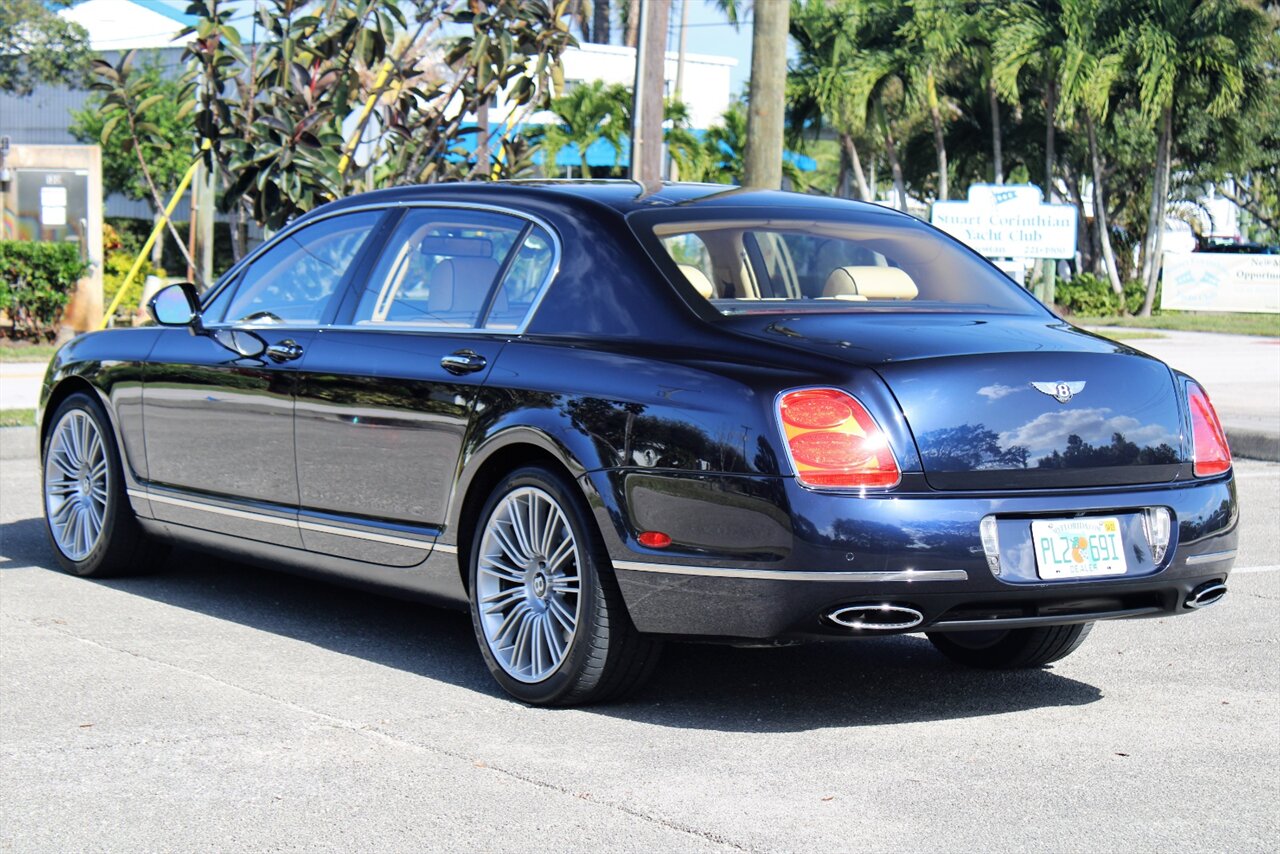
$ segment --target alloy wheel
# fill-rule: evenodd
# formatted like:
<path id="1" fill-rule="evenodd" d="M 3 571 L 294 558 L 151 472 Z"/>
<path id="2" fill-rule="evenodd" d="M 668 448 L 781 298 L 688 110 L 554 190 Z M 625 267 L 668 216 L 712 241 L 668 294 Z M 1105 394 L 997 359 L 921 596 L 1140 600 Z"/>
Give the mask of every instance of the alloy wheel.
<path id="1" fill-rule="evenodd" d="M 102 435 L 94 419 L 82 409 L 71 409 L 55 426 L 48 448 L 45 464 L 44 490 L 47 516 L 56 545 L 67 558 L 77 562 L 85 560 L 94 550 L 102 536 L 109 498 L 108 473 L 108 459 Z"/>
<path id="2" fill-rule="evenodd" d="M 495 660 L 510 677 L 531 684 L 546 679 L 562 665 L 576 635 L 581 605 L 580 549 L 562 509 L 549 493 L 536 487 L 519 487 L 503 497 L 487 519 L 477 556 L 476 597 L 484 639 Z"/>

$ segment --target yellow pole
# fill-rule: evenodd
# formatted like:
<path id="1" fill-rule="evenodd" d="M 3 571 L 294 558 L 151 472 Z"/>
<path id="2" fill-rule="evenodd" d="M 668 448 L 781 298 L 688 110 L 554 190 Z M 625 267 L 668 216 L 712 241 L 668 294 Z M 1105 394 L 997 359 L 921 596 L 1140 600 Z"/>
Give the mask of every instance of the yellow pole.
<path id="1" fill-rule="evenodd" d="M 113 316 L 126 291 L 138 272 L 162 230 L 167 227 L 169 219 L 192 180 L 199 163 L 198 157 L 185 173 L 167 206 L 140 251 L 134 263 L 126 275 L 109 307 L 105 310 L 99 329 L 105 329 Z"/>
<path id="2" fill-rule="evenodd" d="M 394 65 L 391 60 L 387 58 L 382 66 L 374 82 L 371 93 L 362 110 L 351 137 L 344 146 L 338 166 L 339 175 L 344 175 L 349 164 L 368 116 L 382 93 L 382 89 Z"/>

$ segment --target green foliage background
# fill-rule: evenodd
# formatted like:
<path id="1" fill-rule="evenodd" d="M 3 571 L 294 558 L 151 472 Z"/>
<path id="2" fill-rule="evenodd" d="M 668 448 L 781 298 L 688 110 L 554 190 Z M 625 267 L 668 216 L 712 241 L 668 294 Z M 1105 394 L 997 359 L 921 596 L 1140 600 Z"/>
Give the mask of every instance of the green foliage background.
<path id="1" fill-rule="evenodd" d="M 49 336 L 80 279 L 90 267 L 81 257 L 78 246 L 72 243 L 48 243 L 25 241 L 0 241 L 0 309 L 8 313 L 11 321 L 11 332 L 17 335 Z"/>

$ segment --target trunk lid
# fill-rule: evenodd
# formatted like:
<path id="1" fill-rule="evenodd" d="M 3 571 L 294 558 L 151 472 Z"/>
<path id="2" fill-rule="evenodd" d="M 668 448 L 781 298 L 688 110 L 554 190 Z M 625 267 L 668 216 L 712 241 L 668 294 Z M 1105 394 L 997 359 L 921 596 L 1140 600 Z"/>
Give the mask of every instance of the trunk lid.
<path id="1" fill-rule="evenodd" d="M 1124 346 L 1085 333 L 1062 322 L 1033 317 L 855 313 L 734 317 L 729 324 L 741 333 L 813 351 L 877 371 L 897 399 L 915 439 L 928 485 L 939 490 L 1060 488 L 1168 482 L 1179 477 L 1184 459 L 1182 407 L 1172 373 L 1162 362 Z"/>

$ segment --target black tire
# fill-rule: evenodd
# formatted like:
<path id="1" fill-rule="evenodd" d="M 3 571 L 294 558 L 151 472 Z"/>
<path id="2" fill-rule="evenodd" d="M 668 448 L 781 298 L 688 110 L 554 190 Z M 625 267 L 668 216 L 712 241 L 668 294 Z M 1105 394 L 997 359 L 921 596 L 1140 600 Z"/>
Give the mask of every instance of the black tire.
<path id="1" fill-rule="evenodd" d="M 952 632 L 927 632 L 927 637 L 940 652 L 951 660 L 971 667 L 987 669 L 1024 669 L 1035 668 L 1060 660 L 1075 651 L 1083 642 L 1092 628 L 1092 623 L 992 631 Z"/>
<path id="2" fill-rule="evenodd" d="M 82 577 L 104 578 L 151 572 L 160 567 L 168 550 L 168 546 L 147 536 L 139 524 L 126 495 L 120 456 L 110 422 L 100 402 L 88 394 L 77 392 L 63 400 L 48 421 L 49 428 L 41 440 L 41 494 L 46 534 L 58 563 L 65 572 Z M 105 462 L 105 494 L 99 534 L 84 554 L 70 553 L 59 542 L 51 516 L 51 504 L 57 500 L 50 497 L 50 469 L 57 466 L 50 462 L 51 444 L 64 420 L 76 414 L 88 418 L 97 430 Z"/>
<path id="3" fill-rule="evenodd" d="M 651 675 L 660 654 L 661 642 L 639 634 L 629 618 L 600 534 L 577 487 L 563 474 L 537 465 L 516 470 L 499 481 L 483 507 L 471 537 L 468 572 L 472 622 L 484 660 L 494 678 L 508 694 L 525 703 L 546 706 L 582 705 L 619 699 L 639 687 Z M 496 657 L 502 654 L 511 667 L 513 654 L 496 638 L 497 656 L 486 631 L 484 619 L 505 620 L 493 605 L 482 617 L 480 573 L 481 557 L 491 519 L 496 526 L 495 513 L 508 513 L 511 505 L 506 499 L 529 494 L 550 496 L 561 511 L 564 524 L 576 544 L 577 595 L 567 594 L 560 602 L 572 601 L 578 618 L 557 666 L 542 676 L 532 672 L 525 678 L 515 678 Z M 526 565 L 522 582 L 489 572 L 486 581 L 491 597 L 495 583 L 500 594 L 515 593 L 527 603 L 541 604 L 532 597 L 538 568 L 546 562 Z M 554 597 L 555 583 L 543 584 L 546 597 Z M 547 608 L 541 619 L 556 628 Z M 550 648 L 543 639 L 543 652 Z"/>

